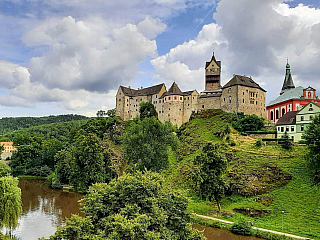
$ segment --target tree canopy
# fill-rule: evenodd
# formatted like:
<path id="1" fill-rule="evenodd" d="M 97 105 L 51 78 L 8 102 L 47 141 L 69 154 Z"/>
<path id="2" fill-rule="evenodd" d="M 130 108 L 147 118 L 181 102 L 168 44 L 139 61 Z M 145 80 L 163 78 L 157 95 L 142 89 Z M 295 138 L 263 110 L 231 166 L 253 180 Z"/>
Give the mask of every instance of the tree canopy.
<path id="1" fill-rule="evenodd" d="M 254 114 L 250 115 L 245 115 L 242 113 L 235 113 L 233 117 L 233 122 L 232 124 L 235 129 L 241 132 L 253 131 L 257 131 L 262 129 L 264 126 L 264 120 L 262 117 L 258 117 L 258 116 Z"/>
<path id="2" fill-rule="evenodd" d="M 145 118 L 141 120 L 132 121 L 126 129 L 125 133 L 123 135 L 123 146 L 125 155 L 138 169 L 142 170 L 146 168 L 153 171 L 158 171 L 168 166 L 168 155 L 167 151 L 169 146 L 175 149 L 178 143 L 178 139 L 174 133 L 174 127 L 170 122 L 162 123 L 154 117 L 149 118 Z"/>
<path id="3" fill-rule="evenodd" d="M 195 158 L 195 162 L 200 165 L 200 175 L 201 179 L 200 184 L 200 195 L 202 198 L 210 200 L 210 201 L 215 200 L 217 203 L 217 205 L 220 212 L 220 202 L 224 194 L 225 186 L 225 182 L 222 177 L 226 170 L 227 162 L 225 158 L 222 154 L 219 145 L 215 145 L 208 143 L 203 149 L 203 153 Z"/>
<path id="4" fill-rule="evenodd" d="M 6 163 L 0 162 L 0 228 L 5 227 L 10 229 L 15 228 L 18 224 L 18 219 L 22 211 L 21 200 L 21 191 L 18 185 L 18 179 L 13 177 L 9 175 L 10 169 L 9 167 L 2 165 Z"/>
<path id="5" fill-rule="evenodd" d="M 150 102 L 141 102 L 139 106 L 140 119 L 148 118 L 152 117 L 156 117 L 157 118 L 158 116 L 157 111 L 155 109 L 154 105 Z"/>
<path id="6" fill-rule="evenodd" d="M 163 177 L 156 173 L 148 172 L 137 172 L 131 175 L 127 173 L 116 180 L 112 180 L 109 184 L 103 183 L 94 184 L 89 190 L 87 195 L 81 201 L 82 211 L 86 217 L 73 216 L 67 222 L 65 226 L 59 228 L 55 234 L 49 239 L 95 239 L 118 240 L 203 240 L 205 239 L 199 231 L 192 229 L 190 222 L 190 213 L 187 211 L 188 201 L 187 197 L 180 191 L 174 190 L 165 184 Z"/>
<path id="7" fill-rule="evenodd" d="M 309 168 L 311 172 L 315 183 L 319 183 L 320 181 L 320 115 L 316 115 L 306 129 L 302 136 L 302 137 L 306 142 L 307 146 L 307 150 L 306 159 L 309 165 Z"/>

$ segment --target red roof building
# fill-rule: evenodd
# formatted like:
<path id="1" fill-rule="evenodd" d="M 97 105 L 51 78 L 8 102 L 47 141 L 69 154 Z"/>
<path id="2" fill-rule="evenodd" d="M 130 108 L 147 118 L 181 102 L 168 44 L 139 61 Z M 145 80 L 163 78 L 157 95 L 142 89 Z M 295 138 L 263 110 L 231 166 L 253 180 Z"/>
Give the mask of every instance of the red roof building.
<path id="1" fill-rule="evenodd" d="M 266 108 L 267 112 L 267 118 L 269 121 L 276 122 L 283 116 L 288 112 L 293 111 L 297 111 L 310 102 L 311 100 L 315 102 L 320 104 L 320 100 L 316 94 L 316 89 L 311 87 L 305 88 L 301 86 L 295 88 L 291 74 L 290 67 L 289 63 L 287 63 L 286 68 L 286 73 L 282 89 L 279 97 L 269 103 Z"/>

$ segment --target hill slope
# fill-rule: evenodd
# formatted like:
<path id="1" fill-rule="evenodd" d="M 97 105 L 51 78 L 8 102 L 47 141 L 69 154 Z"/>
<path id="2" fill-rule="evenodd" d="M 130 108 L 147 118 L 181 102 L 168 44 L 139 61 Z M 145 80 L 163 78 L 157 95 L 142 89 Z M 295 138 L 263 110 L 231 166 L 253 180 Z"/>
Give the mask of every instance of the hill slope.
<path id="1" fill-rule="evenodd" d="M 227 139 L 223 137 L 227 126 L 231 125 L 231 115 L 218 110 L 214 110 L 197 116 L 180 128 L 179 136 L 181 145 L 177 152 L 170 154 L 171 167 L 165 172 L 167 179 L 177 186 L 188 190 L 194 201 L 190 205 L 190 209 L 202 215 L 216 216 L 233 221 L 242 218 L 254 222 L 255 226 L 294 234 L 309 237 L 315 239 L 320 239 L 320 230 L 319 226 L 320 216 L 320 189 L 312 185 L 304 157 L 304 146 L 296 146 L 291 150 L 285 150 L 275 144 L 271 144 L 255 147 L 256 140 L 249 137 L 239 135 L 236 131 L 231 128 L 231 132 Z M 193 162 L 194 157 L 201 153 L 203 147 L 206 142 L 221 143 L 229 163 L 228 170 L 226 177 L 228 185 L 228 196 L 224 197 L 222 205 L 222 214 L 218 213 L 215 203 L 202 201 L 195 197 L 197 174 L 197 167 Z"/>

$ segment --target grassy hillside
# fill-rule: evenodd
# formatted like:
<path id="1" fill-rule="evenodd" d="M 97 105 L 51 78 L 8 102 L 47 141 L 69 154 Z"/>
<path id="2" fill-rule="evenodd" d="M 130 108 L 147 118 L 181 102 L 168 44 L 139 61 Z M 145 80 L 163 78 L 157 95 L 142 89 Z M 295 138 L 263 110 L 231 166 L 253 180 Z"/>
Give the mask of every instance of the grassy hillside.
<path id="1" fill-rule="evenodd" d="M 82 120 L 87 119 L 87 117 L 79 115 L 69 114 L 67 115 L 50 116 L 40 117 L 9 117 L 1 118 L 0 121 L 0 134 L 4 134 L 12 131 L 39 125 L 46 124 L 62 122 L 66 122 L 76 120 Z"/>
<path id="2" fill-rule="evenodd" d="M 255 226 L 304 236 L 320 240 L 320 191 L 318 187 L 313 186 L 308 175 L 308 170 L 303 156 L 304 147 L 296 146 L 291 150 L 285 150 L 276 145 L 264 145 L 260 147 L 255 146 L 256 139 L 240 135 L 232 129 L 227 141 L 224 135 L 227 125 L 231 125 L 231 114 L 221 112 L 217 109 L 208 113 L 204 113 L 181 127 L 179 134 L 181 145 L 176 153 L 171 152 L 170 157 L 171 167 L 165 172 L 167 179 L 177 186 L 184 188 L 189 191 L 190 196 L 194 196 L 197 187 L 194 183 L 197 177 L 197 167 L 193 162 L 194 157 L 201 153 L 202 146 L 207 142 L 218 142 L 223 144 L 225 153 L 229 163 L 227 176 L 228 188 L 228 196 L 224 197 L 222 205 L 222 214 L 218 213 L 215 203 L 201 201 L 196 197 L 192 197 L 193 201 L 190 205 L 190 209 L 200 214 L 218 217 L 234 221 L 241 217 L 254 222 Z"/>

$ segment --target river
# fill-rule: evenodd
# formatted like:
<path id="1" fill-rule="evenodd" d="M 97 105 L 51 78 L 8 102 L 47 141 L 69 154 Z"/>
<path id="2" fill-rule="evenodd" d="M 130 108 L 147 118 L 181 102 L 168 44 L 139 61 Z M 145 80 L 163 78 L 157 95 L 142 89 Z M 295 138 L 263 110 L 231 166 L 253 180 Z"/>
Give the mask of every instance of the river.
<path id="1" fill-rule="evenodd" d="M 48 237 L 54 233 L 58 225 L 64 224 L 66 218 L 69 218 L 73 214 L 80 214 L 78 201 L 83 197 L 83 195 L 66 191 L 52 189 L 46 186 L 43 179 L 27 178 L 19 178 L 19 186 L 22 192 L 22 196 L 23 212 L 19 220 L 19 225 L 13 232 L 14 235 L 22 240 L 35 240 L 42 237 Z M 208 240 L 261 240 L 261 239 L 253 237 L 235 235 L 228 231 L 215 228 L 200 226 L 202 225 L 195 225 L 194 227 L 200 230 L 204 230 L 204 234 Z"/>

